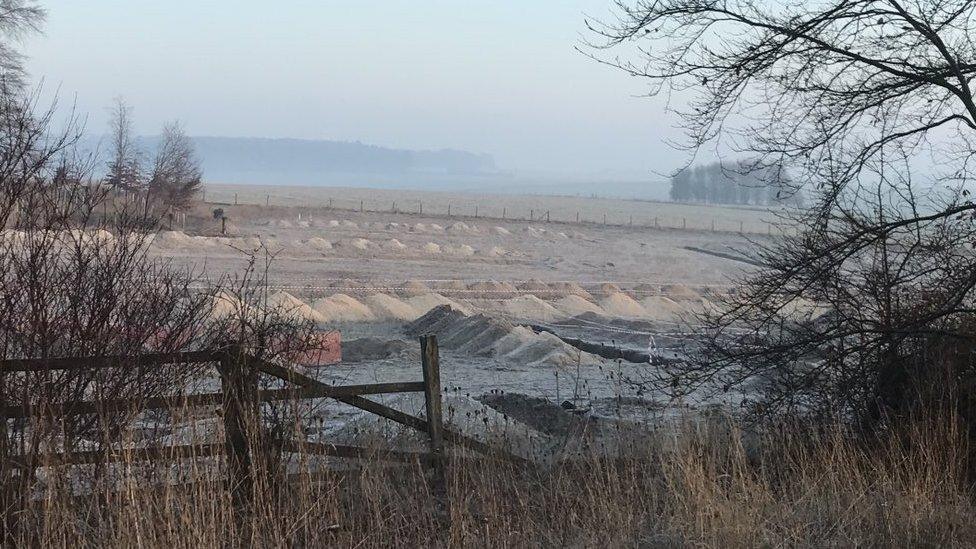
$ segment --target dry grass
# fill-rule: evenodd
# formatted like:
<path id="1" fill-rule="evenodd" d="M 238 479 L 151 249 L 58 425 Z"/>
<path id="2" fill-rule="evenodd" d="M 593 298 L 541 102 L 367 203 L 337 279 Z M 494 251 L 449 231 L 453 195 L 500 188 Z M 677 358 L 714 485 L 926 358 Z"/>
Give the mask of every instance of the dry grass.
<path id="1" fill-rule="evenodd" d="M 739 434 L 728 426 L 690 427 L 642 456 L 614 460 L 596 457 L 533 470 L 496 461 L 454 459 L 448 470 L 450 508 L 434 496 L 429 471 L 419 466 L 389 467 L 370 461 L 357 470 L 310 473 L 314 458 L 294 457 L 291 481 L 257 487 L 252 519 L 238 521 L 214 461 L 201 460 L 147 469 L 135 463 L 123 464 L 111 474 L 114 492 L 102 498 L 71 495 L 60 475 L 47 476 L 44 490 L 23 515 L 17 546 L 136 546 L 159 547 L 322 545 L 357 547 L 390 546 L 474 546 L 483 547 L 566 546 L 706 546 L 711 547 L 804 546 L 969 546 L 976 540 L 976 524 L 968 468 L 968 448 L 949 422 L 927 422 L 881 444 L 857 446 L 843 435 L 771 437 L 751 451 L 744 449 Z"/>

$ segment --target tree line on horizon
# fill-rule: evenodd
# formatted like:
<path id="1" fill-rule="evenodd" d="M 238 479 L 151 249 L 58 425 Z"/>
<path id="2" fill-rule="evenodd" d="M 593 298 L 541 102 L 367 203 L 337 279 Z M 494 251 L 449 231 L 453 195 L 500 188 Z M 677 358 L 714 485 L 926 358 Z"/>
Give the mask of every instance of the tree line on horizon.
<path id="1" fill-rule="evenodd" d="M 756 167 L 747 162 L 739 161 L 732 165 L 717 162 L 685 168 L 671 178 L 670 199 L 676 202 L 689 202 L 711 204 L 753 205 L 758 206 L 789 205 L 803 207 L 804 199 L 802 192 L 791 187 L 789 174 L 783 168 L 765 167 Z"/>

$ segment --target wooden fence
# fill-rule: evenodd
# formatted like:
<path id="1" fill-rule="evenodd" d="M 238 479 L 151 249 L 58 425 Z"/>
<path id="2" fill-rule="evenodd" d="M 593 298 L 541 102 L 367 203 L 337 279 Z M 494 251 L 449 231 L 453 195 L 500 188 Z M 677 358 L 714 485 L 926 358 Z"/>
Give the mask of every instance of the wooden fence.
<path id="1" fill-rule="evenodd" d="M 435 491 L 445 490 L 444 444 L 451 444 L 511 460 L 522 460 L 445 427 L 443 423 L 438 347 L 435 335 L 421 337 L 423 381 L 338 386 L 325 384 L 286 366 L 267 361 L 236 347 L 224 349 L 181 353 L 89 358 L 83 357 L 0 361 L 0 373 L 33 372 L 53 370 L 73 370 L 215 363 L 221 382 L 221 392 L 135 399 L 118 399 L 66 402 L 55 405 L 0 406 L 4 427 L 8 420 L 35 417 L 54 418 L 82 414 L 171 409 L 200 406 L 220 406 L 224 430 L 223 442 L 51 453 L 29 459 L 25 456 L 7 456 L 13 466 L 25 466 L 30 461 L 43 466 L 73 465 L 124 461 L 153 461 L 170 459 L 226 456 L 228 488 L 236 508 L 250 508 L 255 476 L 260 470 L 256 463 L 255 449 L 275 448 L 281 451 L 344 458 L 369 458 L 398 462 L 421 463 L 433 468 Z M 429 453 L 397 451 L 378 452 L 364 448 L 303 440 L 269 440 L 266 428 L 260 420 L 260 407 L 263 403 L 313 398 L 330 398 L 422 432 L 429 437 Z M 408 414 L 365 397 L 369 395 L 412 392 L 425 393 L 426 419 Z M 265 390 L 258 388 L 261 374 L 286 382 L 286 388 Z"/>

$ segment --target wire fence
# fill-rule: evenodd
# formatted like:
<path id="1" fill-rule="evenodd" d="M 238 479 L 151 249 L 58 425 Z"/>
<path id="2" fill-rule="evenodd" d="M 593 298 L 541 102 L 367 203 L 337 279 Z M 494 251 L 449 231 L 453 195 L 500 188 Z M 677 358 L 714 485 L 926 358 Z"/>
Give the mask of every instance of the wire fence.
<path id="1" fill-rule="evenodd" d="M 593 225 L 768 235 L 781 235 L 786 232 L 781 224 L 762 218 L 761 213 L 773 218 L 773 212 L 744 209 L 655 202 L 599 200 L 592 200 L 593 204 L 578 204 L 586 199 L 565 200 L 574 197 L 546 197 L 542 196 L 473 198 L 468 200 L 439 197 L 413 198 L 406 192 L 408 198 L 355 198 L 332 196 L 322 193 L 312 197 L 284 193 L 276 194 L 209 188 L 204 193 L 204 202 L 213 205 L 243 205 L 273 207 L 285 207 L 361 213 L 377 213 L 463 220 L 480 219 L 502 221 L 580 225 Z M 661 210 L 669 210 L 680 213 L 662 214 Z M 547 204 L 547 198 L 555 204 Z"/>

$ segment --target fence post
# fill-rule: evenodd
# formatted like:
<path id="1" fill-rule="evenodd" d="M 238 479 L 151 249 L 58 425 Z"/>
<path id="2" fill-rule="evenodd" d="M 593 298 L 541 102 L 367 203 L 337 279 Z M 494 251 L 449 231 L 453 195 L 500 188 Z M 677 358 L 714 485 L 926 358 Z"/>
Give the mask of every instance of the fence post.
<path id="1" fill-rule="evenodd" d="M 423 204 L 421 200 L 419 203 L 419 215 L 422 215 L 423 213 Z"/>
<path id="2" fill-rule="evenodd" d="M 258 379 L 256 370 L 248 367 L 243 349 L 236 346 L 230 348 L 220 361 L 218 368 L 223 396 L 222 409 L 228 473 L 228 485 L 235 511 L 245 515 L 252 511 L 255 475 L 255 461 L 251 451 L 260 448 L 260 428 L 258 404 Z"/>
<path id="3" fill-rule="evenodd" d="M 360 213 L 363 213 L 364 209 L 364 202 L 365 201 L 361 200 L 360 207 Z"/>
<path id="4" fill-rule="evenodd" d="M 548 209 L 546 212 L 546 222 L 549 223 L 550 221 L 550 212 Z"/>
<path id="5" fill-rule="evenodd" d="M 235 192 L 234 197 L 234 204 L 237 205 L 238 205 L 238 193 Z"/>
<path id="6" fill-rule="evenodd" d="M 422 358 L 423 377 L 425 390 L 426 416 L 427 420 L 431 454 L 434 470 L 434 487 L 443 499 L 444 503 L 448 506 L 447 491 L 447 483 L 444 450 L 443 423 L 439 366 L 439 353 L 436 335 L 427 335 L 420 338 Z"/>

